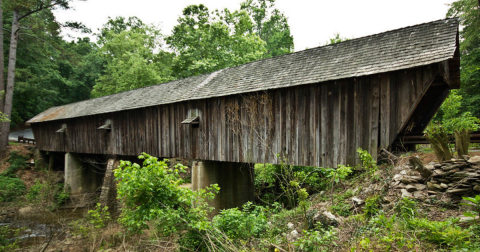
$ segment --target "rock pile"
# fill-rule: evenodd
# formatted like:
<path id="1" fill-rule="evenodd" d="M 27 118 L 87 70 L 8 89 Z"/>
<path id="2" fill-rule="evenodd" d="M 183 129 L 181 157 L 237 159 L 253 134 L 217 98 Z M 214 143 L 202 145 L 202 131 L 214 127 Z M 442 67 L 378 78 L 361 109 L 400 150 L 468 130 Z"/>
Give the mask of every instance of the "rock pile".
<path id="1" fill-rule="evenodd" d="M 405 169 L 393 177 L 392 186 L 401 191 L 403 197 L 407 197 L 423 199 L 427 197 L 433 198 L 439 195 L 447 194 L 455 201 L 461 200 L 461 196 L 470 196 L 480 194 L 480 155 L 470 158 L 466 156 L 464 159 L 454 159 L 442 162 L 431 162 L 425 166 L 417 157 L 411 157 L 408 165 L 405 165 Z"/>

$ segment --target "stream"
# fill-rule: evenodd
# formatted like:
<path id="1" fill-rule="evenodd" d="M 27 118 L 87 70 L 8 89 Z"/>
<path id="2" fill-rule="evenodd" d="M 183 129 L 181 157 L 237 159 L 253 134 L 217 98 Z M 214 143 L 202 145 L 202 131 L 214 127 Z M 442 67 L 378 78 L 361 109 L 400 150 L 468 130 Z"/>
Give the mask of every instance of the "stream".
<path id="1" fill-rule="evenodd" d="M 10 230 L 20 230 L 16 236 L 8 237 L 9 240 L 18 240 L 18 245 L 22 248 L 34 246 L 43 246 L 43 243 L 53 235 L 57 239 L 63 239 L 67 236 L 65 232 L 67 224 L 75 220 L 82 219 L 87 212 L 87 208 L 67 209 L 61 209 L 51 212 L 44 210 L 34 209 L 30 207 L 26 207 L 19 210 L 15 216 L 11 218 L 7 218 L 0 222 L 0 227 L 5 226 L 9 226 Z"/>

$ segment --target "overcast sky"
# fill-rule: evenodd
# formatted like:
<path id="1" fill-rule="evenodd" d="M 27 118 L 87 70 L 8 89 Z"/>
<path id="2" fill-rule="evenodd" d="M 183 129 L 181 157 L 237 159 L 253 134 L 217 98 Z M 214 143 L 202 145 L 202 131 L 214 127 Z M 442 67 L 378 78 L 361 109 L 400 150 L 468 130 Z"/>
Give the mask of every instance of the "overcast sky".
<path id="1" fill-rule="evenodd" d="M 297 51 L 322 45 L 337 32 L 343 37 L 356 38 L 365 36 L 403 27 L 432 21 L 445 18 L 448 8 L 447 4 L 454 0 L 326 0 L 276 0 L 276 7 L 287 16 L 295 44 L 295 51 Z M 238 9 L 242 0 L 173 0 L 169 1 L 159 0 L 88 0 L 72 2 L 74 9 L 66 11 L 62 10 L 55 11 L 57 18 L 60 22 L 71 21 L 80 21 L 95 32 L 111 17 L 122 16 L 136 16 L 146 23 L 152 23 L 160 26 L 163 34 L 170 34 L 184 8 L 188 5 L 202 3 L 211 10 L 228 8 L 232 11 Z"/>

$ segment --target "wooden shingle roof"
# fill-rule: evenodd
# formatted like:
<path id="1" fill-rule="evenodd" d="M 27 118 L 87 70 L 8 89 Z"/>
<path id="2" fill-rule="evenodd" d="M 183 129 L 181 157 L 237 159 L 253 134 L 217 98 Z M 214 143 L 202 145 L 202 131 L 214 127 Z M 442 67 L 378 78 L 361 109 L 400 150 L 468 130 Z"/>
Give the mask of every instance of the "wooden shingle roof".
<path id="1" fill-rule="evenodd" d="M 208 74 L 196 76 L 138 89 L 51 108 L 30 119 L 27 123 L 33 123 L 107 113 L 179 102 L 190 100 L 203 99 L 257 91 L 281 88 L 368 75 L 405 69 L 436 63 L 453 58 L 457 43 L 458 19 L 445 19 L 394 30 L 330 45 L 318 47 L 285 55 L 253 62 L 239 66 L 224 69 Z"/>

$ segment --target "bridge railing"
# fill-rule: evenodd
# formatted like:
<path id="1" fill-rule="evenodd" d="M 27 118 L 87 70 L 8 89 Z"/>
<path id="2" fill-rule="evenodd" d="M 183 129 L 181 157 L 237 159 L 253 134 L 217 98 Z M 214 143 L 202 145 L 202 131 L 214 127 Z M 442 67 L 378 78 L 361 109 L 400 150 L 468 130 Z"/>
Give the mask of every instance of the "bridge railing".
<path id="1" fill-rule="evenodd" d="M 23 136 L 18 136 L 18 142 L 20 143 L 24 143 L 28 144 L 32 143 L 34 145 L 36 144 L 36 140 L 31 138 L 27 138 Z"/>

